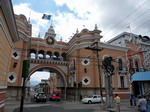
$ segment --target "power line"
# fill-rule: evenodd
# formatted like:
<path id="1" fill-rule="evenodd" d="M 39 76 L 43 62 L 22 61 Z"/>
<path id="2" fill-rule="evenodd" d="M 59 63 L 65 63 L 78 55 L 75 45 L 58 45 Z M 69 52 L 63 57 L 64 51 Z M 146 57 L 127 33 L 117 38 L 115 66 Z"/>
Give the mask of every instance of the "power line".
<path id="1" fill-rule="evenodd" d="M 144 25 L 145 25 L 145 24 L 150 22 L 150 19 L 148 20 L 142 24 L 131 30 L 135 30 Z"/>
<path id="2" fill-rule="evenodd" d="M 126 19 L 134 13 L 139 9 L 146 4 L 149 0 L 146 1 L 141 5 L 128 15 L 124 18 L 111 29 L 111 32 L 113 28 L 114 29 L 119 25 Z M 108 32 L 107 32 L 102 36 L 104 36 L 110 32 L 109 30 Z"/>

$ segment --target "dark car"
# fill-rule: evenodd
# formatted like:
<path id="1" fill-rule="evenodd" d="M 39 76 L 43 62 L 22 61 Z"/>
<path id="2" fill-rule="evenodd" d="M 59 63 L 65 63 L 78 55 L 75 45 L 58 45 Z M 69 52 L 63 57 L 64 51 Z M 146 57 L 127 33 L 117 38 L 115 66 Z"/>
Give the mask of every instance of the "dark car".
<path id="1" fill-rule="evenodd" d="M 34 97 L 37 103 L 39 101 L 46 102 L 47 100 L 46 94 L 42 92 L 38 93 L 37 93 Z"/>
<path id="2" fill-rule="evenodd" d="M 52 94 L 49 98 L 49 100 L 54 101 L 60 101 L 60 96 L 55 94 Z"/>

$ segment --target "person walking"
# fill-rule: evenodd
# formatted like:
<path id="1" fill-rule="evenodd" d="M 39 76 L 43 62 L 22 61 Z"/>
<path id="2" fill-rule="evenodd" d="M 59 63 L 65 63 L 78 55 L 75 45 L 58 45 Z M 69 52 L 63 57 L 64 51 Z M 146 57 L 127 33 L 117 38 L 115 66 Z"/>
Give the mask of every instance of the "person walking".
<path id="1" fill-rule="evenodd" d="M 146 96 L 144 96 L 140 99 L 139 99 L 138 103 L 140 107 L 140 112 L 147 112 L 147 103 Z"/>
<path id="2" fill-rule="evenodd" d="M 120 109 L 120 96 L 119 98 L 118 94 L 116 94 L 114 100 L 115 102 L 116 112 L 121 112 Z"/>

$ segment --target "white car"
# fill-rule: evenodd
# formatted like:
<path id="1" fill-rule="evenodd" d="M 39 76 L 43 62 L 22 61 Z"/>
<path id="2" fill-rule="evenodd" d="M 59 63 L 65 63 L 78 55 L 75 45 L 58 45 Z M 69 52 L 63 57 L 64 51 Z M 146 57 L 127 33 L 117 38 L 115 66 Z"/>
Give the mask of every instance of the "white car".
<path id="1" fill-rule="evenodd" d="M 101 103 L 102 102 L 101 97 L 100 95 L 94 95 L 91 97 L 87 98 L 83 98 L 82 101 L 84 103 L 90 103 L 88 104 L 97 103 Z M 103 101 L 106 102 L 106 97 L 103 97 Z"/>

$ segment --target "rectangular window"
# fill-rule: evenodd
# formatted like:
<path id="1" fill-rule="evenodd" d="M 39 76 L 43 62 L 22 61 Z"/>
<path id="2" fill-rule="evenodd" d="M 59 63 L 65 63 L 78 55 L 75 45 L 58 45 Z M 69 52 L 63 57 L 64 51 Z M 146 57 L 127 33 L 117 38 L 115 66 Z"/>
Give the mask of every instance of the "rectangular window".
<path id="1" fill-rule="evenodd" d="M 124 88 L 125 86 L 125 80 L 124 76 L 120 76 L 120 84 L 121 88 Z"/>

